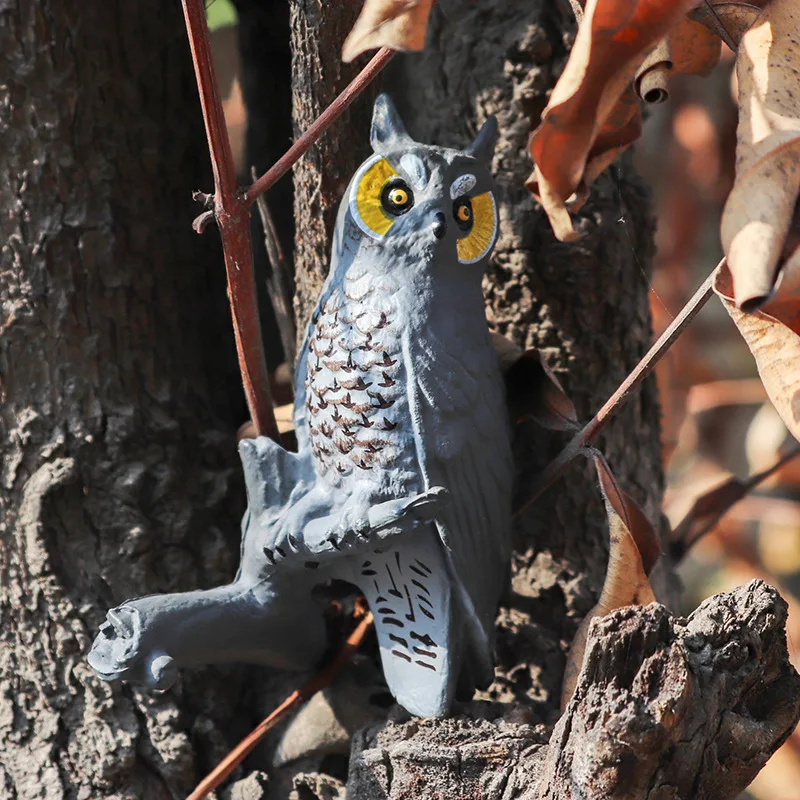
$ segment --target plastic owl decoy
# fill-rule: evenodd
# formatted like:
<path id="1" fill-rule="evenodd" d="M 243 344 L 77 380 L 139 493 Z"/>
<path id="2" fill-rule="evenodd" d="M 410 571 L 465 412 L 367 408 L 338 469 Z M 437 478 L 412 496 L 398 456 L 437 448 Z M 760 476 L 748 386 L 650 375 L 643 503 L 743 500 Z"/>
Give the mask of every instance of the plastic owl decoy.
<path id="1" fill-rule="evenodd" d="M 239 443 L 249 502 L 242 523 L 241 568 L 232 584 L 211 590 L 143 597 L 109 611 L 88 658 L 100 678 L 137 680 L 164 689 L 176 679 L 179 667 L 235 660 L 298 670 L 312 667 L 327 647 L 322 610 L 311 594 L 315 586 L 336 579 L 354 584 L 365 596 L 373 613 L 385 678 L 397 701 L 414 714 L 425 717 L 446 714 L 456 691 L 488 685 L 493 675 L 493 631 L 497 605 L 509 571 L 512 468 L 509 427 L 499 363 L 490 343 L 481 288 L 482 276 L 497 235 L 498 213 L 489 166 L 496 140 L 496 120 L 489 119 L 466 151 L 419 144 L 410 138 L 388 96 L 376 100 L 371 132 L 372 156 L 356 171 L 341 205 L 334 235 L 330 272 L 309 325 L 296 370 L 295 425 L 299 451 L 291 453 L 265 437 Z"/>

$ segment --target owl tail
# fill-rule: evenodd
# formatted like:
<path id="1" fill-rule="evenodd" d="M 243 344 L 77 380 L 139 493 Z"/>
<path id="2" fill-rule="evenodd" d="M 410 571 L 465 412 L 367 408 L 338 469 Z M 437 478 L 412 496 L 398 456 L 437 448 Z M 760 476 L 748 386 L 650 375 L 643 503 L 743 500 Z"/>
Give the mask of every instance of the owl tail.
<path id="1" fill-rule="evenodd" d="M 447 714 L 457 687 L 462 639 L 453 587 L 433 526 L 425 526 L 414 534 L 403 538 L 402 543 L 380 553 L 367 554 L 353 565 L 355 572 L 351 579 L 363 592 L 373 613 L 385 678 L 396 700 L 411 713 L 421 717 L 438 717 Z"/>

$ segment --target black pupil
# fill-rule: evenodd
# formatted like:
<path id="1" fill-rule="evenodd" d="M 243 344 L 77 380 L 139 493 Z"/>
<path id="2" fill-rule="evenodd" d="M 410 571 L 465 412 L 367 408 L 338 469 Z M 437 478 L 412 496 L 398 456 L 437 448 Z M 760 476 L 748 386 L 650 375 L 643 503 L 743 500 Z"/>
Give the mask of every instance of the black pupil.
<path id="1" fill-rule="evenodd" d="M 469 231 L 473 224 L 473 212 L 471 202 L 469 198 L 462 198 L 455 201 L 453 208 L 454 217 L 457 225 L 462 231 Z"/>
<path id="2" fill-rule="evenodd" d="M 393 215 L 399 215 L 408 211 L 414 204 L 413 194 L 407 184 L 401 179 L 394 179 L 386 184 L 381 193 L 381 201 L 383 209 L 387 212 Z"/>

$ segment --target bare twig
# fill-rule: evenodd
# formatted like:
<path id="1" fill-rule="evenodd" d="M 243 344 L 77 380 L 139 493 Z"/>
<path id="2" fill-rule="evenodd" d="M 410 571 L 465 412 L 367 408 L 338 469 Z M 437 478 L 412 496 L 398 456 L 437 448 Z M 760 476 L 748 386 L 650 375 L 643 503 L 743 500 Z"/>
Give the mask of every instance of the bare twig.
<path id="1" fill-rule="evenodd" d="M 580 430 L 553 461 L 543 470 L 523 501 L 518 503 L 515 514 L 520 514 L 525 510 L 550 486 L 559 478 L 574 459 L 585 452 L 586 448 L 592 443 L 617 411 L 625 404 L 632 394 L 649 374 L 690 322 L 713 294 L 713 282 L 717 271 L 724 262 L 720 262 L 652 347 L 593 418 Z"/>
<path id="2" fill-rule="evenodd" d="M 381 71 L 394 55 L 394 51 L 383 46 L 357 76 L 299 138 L 294 144 L 268 171 L 252 184 L 245 194 L 244 198 L 247 206 L 251 206 L 258 196 L 264 193 L 285 174 L 289 171 L 294 164 L 321 136 Z"/>
<path id="3" fill-rule="evenodd" d="M 215 190 L 213 201 L 214 216 L 219 228 L 223 246 L 228 284 L 228 289 L 240 370 L 249 410 L 258 435 L 267 435 L 279 443 L 279 434 L 275 420 L 263 347 L 252 258 L 248 209 L 239 196 L 234 165 L 215 73 L 203 0 L 183 0 L 184 15 L 201 103 L 214 176 Z M 195 222 L 194 227 L 199 233 L 210 220 L 210 212 L 205 212 Z"/>
<path id="4" fill-rule="evenodd" d="M 373 617 L 370 611 L 362 611 L 363 615 L 360 621 L 336 656 L 329 665 L 303 686 L 294 692 L 231 751 L 226 757 L 197 787 L 186 800 L 202 800 L 222 782 L 244 759 L 267 733 L 294 710 L 304 704 L 316 693 L 330 684 L 337 673 L 359 648 L 372 627 Z"/>
<path id="5" fill-rule="evenodd" d="M 296 332 L 290 291 L 287 282 L 289 272 L 281 245 L 264 195 L 259 195 L 256 202 L 264 233 L 265 246 L 270 264 L 270 270 L 267 285 L 280 335 L 286 361 L 291 369 L 295 367 L 296 349 L 295 340 Z M 254 182 L 256 178 L 255 167 L 251 167 L 251 175 Z"/>

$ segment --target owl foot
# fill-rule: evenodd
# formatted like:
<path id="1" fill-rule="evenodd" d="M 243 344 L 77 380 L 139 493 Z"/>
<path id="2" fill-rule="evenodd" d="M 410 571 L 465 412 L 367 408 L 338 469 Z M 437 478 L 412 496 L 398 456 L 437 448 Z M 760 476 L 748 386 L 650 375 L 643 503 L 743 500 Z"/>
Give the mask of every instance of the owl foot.
<path id="1" fill-rule="evenodd" d="M 375 504 L 360 501 L 345 507 L 337 518 L 329 517 L 313 520 L 305 527 L 304 540 L 307 552 L 315 556 L 333 555 L 374 548 L 398 533 L 408 532 L 420 525 L 431 521 L 449 500 L 449 492 L 442 487 L 433 487 L 426 491 L 408 498 L 394 499 Z"/>
<path id="2" fill-rule="evenodd" d="M 135 607 L 124 605 L 108 611 L 106 620 L 101 626 L 88 657 L 89 664 L 103 680 L 112 680 L 121 679 L 144 684 L 153 689 L 167 689 L 176 681 L 178 672 L 173 660 L 170 656 L 162 652 L 151 651 L 143 653 L 143 642 L 141 618 L 139 612 Z"/>

